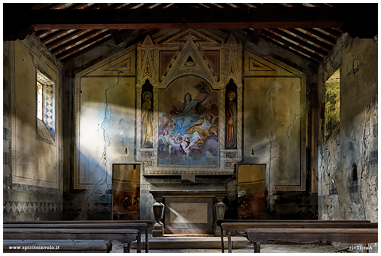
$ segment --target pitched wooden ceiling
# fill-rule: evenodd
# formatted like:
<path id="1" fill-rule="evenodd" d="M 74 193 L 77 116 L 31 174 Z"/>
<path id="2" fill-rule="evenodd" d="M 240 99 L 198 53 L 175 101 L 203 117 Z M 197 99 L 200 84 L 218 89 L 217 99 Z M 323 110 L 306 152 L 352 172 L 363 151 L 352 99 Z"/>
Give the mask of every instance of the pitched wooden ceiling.
<path id="1" fill-rule="evenodd" d="M 256 43 L 261 38 L 315 64 L 319 63 L 330 51 L 343 32 L 347 32 L 353 37 L 372 37 L 377 35 L 377 4 L 307 4 L 303 3 L 291 4 L 286 3 L 272 4 L 248 3 L 193 3 L 189 4 L 171 3 L 82 3 L 45 3 L 41 4 L 4 4 L 4 40 L 10 40 L 23 39 L 28 34 L 34 33 L 54 56 L 62 62 L 72 59 L 92 49 L 112 40 L 117 45 L 125 41 L 130 45 L 143 39 L 149 33 L 157 42 L 189 28 L 196 29 L 215 35 L 216 40 L 225 40 L 232 31 L 246 40 Z M 17 9 L 17 20 L 24 16 L 23 22 L 16 22 L 14 16 Z"/>

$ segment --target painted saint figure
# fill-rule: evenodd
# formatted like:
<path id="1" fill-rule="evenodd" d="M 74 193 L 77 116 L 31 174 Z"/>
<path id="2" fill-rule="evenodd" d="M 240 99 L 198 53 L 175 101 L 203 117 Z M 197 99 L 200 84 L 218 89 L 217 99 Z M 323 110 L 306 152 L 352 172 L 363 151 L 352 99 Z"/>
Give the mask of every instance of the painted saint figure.
<path id="1" fill-rule="evenodd" d="M 237 147 L 237 107 L 235 102 L 236 94 L 233 90 L 228 93 L 228 97 L 229 101 L 226 108 L 226 149 L 236 149 Z"/>
<path id="2" fill-rule="evenodd" d="M 141 118 L 141 148 L 152 148 L 153 146 L 153 116 L 151 100 L 152 98 L 152 93 L 149 91 L 145 91 L 142 96 L 143 100 Z"/>
<path id="3" fill-rule="evenodd" d="M 198 121 L 203 113 L 205 112 L 203 107 L 202 107 L 201 103 L 204 102 L 207 97 L 207 94 L 205 94 L 199 99 L 192 99 L 192 97 L 190 93 L 186 93 L 184 96 L 184 102 L 182 107 L 181 108 L 177 108 L 174 106 L 171 107 L 178 113 L 180 113 L 174 120 L 175 127 L 173 136 L 177 136 L 179 134 L 185 135 L 189 127 Z"/>

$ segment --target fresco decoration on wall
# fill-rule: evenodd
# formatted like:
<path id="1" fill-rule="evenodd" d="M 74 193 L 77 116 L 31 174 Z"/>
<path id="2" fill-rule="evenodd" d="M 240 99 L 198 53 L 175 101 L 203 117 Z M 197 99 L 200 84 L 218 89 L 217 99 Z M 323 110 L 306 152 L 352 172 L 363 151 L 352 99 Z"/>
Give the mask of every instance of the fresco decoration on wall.
<path id="1" fill-rule="evenodd" d="M 136 143 L 140 146 L 140 140 L 135 140 L 135 108 L 140 110 L 140 106 L 141 97 L 129 92 L 134 92 L 135 86 L 135 58 L 136 54 L 135 50 L 136 46 L 134 45 L 120 51 L 113 55 L 80 72 L 75 75 L 75 148 L 73 177 L 74 189 L 90 189 L 102 179 L 109 181 L 109 177 L 112 176 L 112 163 L 125 161 L 130 162 L 134 162 L 133 149 Z"/>
<path id="2" fill-rule="evenodd" d="M 186 30 L 163 41 L 157 35 L 147 36 L 145 40 L 137 45 L 137 52 L 136 95 L 142 95 L 145 90 L 142 86 L 148 81 L 152 85 L 153 121 L 153 148 L 144 148 L 141 143 L 136 143 L 136 160 L 142 162 L 144 175 L 171 175 L 188 174 L 229 175 L 234 173 L 234 164 L 242 160 L 242 116 L 242 43 L 236 41 L 232 35 L 224 42 L 219 41 L 207 35 L 194 30 Z M 236 96 L 233 100 L 236 105 L 236 147 L 225 150 L 226 103 L 226 86 L 230 80 L 234 81 Z M 142 142 L 143 109 L 139 107 L 136 111 L 136 141 Z M 141 107 L 144 101 L 142 97 L 136 97 L 137 105 Z"/>
<path id="3" fill-rule="evenodd" d="M 143 86 L 142 94 L 141 115 L 142 115 L 141 120 L 141 148 L 152 148 L 153 146 L 153 96 L 152 87 L 149 83 L 148 80 Z"/>
<path id="4" fill-rule="evenodd" d="M 237 92 L 236 87 L 232 80 L 231 80 L 229 84 L 227 86 L 225 104 L 226 108 L 225 113 L 226 128 L 225 135 L 226 133 L 225 144 L 225 148 L 228 149 L 236 149 L 237 147 L 237 103 L 236 105 L 237 97 Z"/>
<path id="5" fill-rule="evenodd" d="M 307 178 L 306 163 L 307 126 L 306 81 L 306 75 L 300 71 L 272 57 L 260 57 L 248 47 L 245 51 L 244 70 L 245 74 L 245 109 L 253 109 L 244 113 L 245 146 L 243 152 L 254 163 L 266 164 L 266 185 L 270 194 L 274 191 L 305 191 Z M 256 100 L 252 101 L 252 95 L 256 95 Z"/>
<path id="6" fill-rule="evenodd" d="M 218 135 L 219 91 L 212 91 L 209 85 L 200 78 L 193 76 L 185 76 L 177 79 L 165 90 L 160 90 L 159 95 L 159 124 L 158 128 L 159 140 L 158 156 L 160 165 L 218 165 L 219 147 Z"/>

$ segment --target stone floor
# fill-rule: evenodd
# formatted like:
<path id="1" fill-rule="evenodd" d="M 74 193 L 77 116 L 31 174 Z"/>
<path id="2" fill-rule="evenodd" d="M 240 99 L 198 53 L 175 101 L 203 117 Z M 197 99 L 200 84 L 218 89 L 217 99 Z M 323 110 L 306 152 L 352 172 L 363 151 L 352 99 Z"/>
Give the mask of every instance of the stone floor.
<path id="1" fill-rule="evenodd" d="M 150 239 L 150 253 L 221 253 L 220 246 L 216 245 L 220 242 L 220 237 L 165 237 L 163 238 L 154 238 Z M 337 246 L 325 244 L 281 244 L 267 243 L 265 244 L 261 243 L 261 253 L 361 253 L 355 249 L 344 248 Z M 238 248 L 233 248 L 233 253 L 253 253 L 253 245 L 250 244 L 242 245 L 246 238 L 242 237 L 233 237 L 233 246 L 235 242 Z M 117 241 L 113 241 L 113 248 L 112 253 L 123 253 L 123 247 L 121 243 Z M 136 246 L 132 245 L 131 253 L 136 253 Z M 187 248 L 191 241 L 195 245 L 191 248 Z M 227 253 L 227 249 L 225 246 L 225 253 Z M 143 254 L 144 250 L 142 250 Z M 202 249 L 207 248 L 209 249 Z"/>

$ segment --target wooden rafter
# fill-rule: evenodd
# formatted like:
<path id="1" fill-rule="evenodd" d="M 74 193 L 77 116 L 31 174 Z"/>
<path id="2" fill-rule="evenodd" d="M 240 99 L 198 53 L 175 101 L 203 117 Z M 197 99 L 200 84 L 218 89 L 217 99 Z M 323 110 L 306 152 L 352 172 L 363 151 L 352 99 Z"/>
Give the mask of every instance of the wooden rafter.
<path id="1" fill-rule="evenodd" d="M 350 21 L 363 20 L 371 22 L 377 20 L 377 10 L 365 9 L 354 10 L 355 8 L 347 9 L 345 13 L 335 8 L 298 8 L 281 8 L 250 8 L 246 10 L 239 8 L 190 8 L 180 12 L 176 10 L 168 9 L 144 9 L 140 8 L 132 10 L 127 9 L 109 10 L 38 10 L 30 11 L 27 19 L 36 30 L 45 29 L 69 29 L 73 27 L 83 29 L 133 29 L 182 28 L 200 28 L 215 29 L 226 28 L 230 29 L 249 28 L 324 28 L 339 27 L 346 21 Z"/>
<path id="2" fill-rule="evenodd" d="M 322 28 L 320 29 L 328 33 L 337 39 L 338 38 L 340 37 L 342 33 L 334 29 L 328 28 Z"/>
<path id="3" fill-rule="evenodd" d="M 52 40 L 57 37 L 64 35 L 66 32 L 67 34 L 67 30 L 58 30 L 46 36 L 41 39 L 40 39 L 42 43 L 45 43 L 51 40 Z"/>
<path id="4" fill-rule="evenodd" d="M 297 45 L 297 44 L 292 43 L 284 39 L 265 30 L 263 30 L 262 33 L 262 35 L 284 45 L 288 47 L 290 47 L 308 56 L 316 61 L 320 62 L 323 59 L 320 56 Z"/>
<path id="5" fill-rule="evenodd" d="M 111 29 L 110 32 L 115 43 L 117 45 L 123 42 L 123 40 L 121 36 L 121 35 L 117 29 Z M 97 4 L 100 9 L 105 10 L 109 10 L 110 8 L 107 4 L 103 3 L 99 3 Z"/>
<path id="6" fill-rule="evenodd" d="M 80 36 L 56 48 L 51 51 L 54 54 L 61 52 L 62 52 L 66 49 L 73 46 L 73 45 L 77 44 L 77 42 L 85 40 L 94 36 L 95 34 L 100 32 L 100 30 L 93 30 L 95 31 L 91 31 Z"/>
<path id="7" fill-rule="evenodd" d="M 111 40 L 111 34 L 109 34 L 109 35 L 105 37 L 101 36 L 94 37 L 93 39 L 78 45 L 70 49 L 69 50 L 57 55 L 56 57 L 62 60 L 63 59 L 70 57 L 74 57 L 71 55 L 81 52 L 81 54 L 90 50 L 110 40 Z"/>
<path id="8" fill-rule="evenodd" d="M 267 37 L 262 34 L 261 37 L 262 38 L 267 41 L 277 46 L 286 50 L 287 51 L 292 53 L 293 54 L 311 62 L 317 64 L 320 62 L 318 61 L 317 61 L 308 56 L 304 55 L 297 51 L 292 48 L 290 48 L 272 39 Z"/>
<path id="9" fill-rule="evenodd" d="M 311 33 L 311 34 L 323 39 L 333 45 L 336 44 L 336 39 L 329 36 L 314 29 L 304 28 L 302 28 L 306 31 L 310 33 Z"/>
<path id="10" fill-rule="evenodd" d="M 72 32 L 67 34 L 66 35 L 54 40 L 55 41 L 49 42 L 51 43 L 46 44 L 46 47 L 50 50 L 54 48 L 67 41 L 73 40 L 72 38 L 81 34 L 85 33 L 87 31 L 85 30 L 76 30 Z"/>
<path id="11" fill-rule="evenodd" d="M 323 49 L 329 52 L 332 48 L 332 45 L 330 45 L 322 41 L 321 41 L 314 37 L 308 35 L 296 29 L 286 29 L 290 32 L 304 39 L 313 43 Z"/>
<path id="12" fill-rule="evenodd" d="M 270 32 L 273 32 L 287 39 L 291 40 L 299 45 L 299 46 L 310 49 L 313 52 L 315 52 L 324 56 L 328 53 L 328 51 L 312 45 L 296 37 L 294 37 L 287 33 L 279 29 L 271 29 Z"/>
<path id="13" fill-rule="evenodd" d="M 98 42 L 98 41 L 107 39 L 107 41 L 111 39 L 112 38 L 106 38 L 111 36 L 111 35 L 109 31 L 107 31 L 100 34 L 89 39 L 84 42 L 74 46 L 69 49 L 68 50 L 56 55 L 57 58 L 62 58 L 68 55 L 76 52 L 87 46 L 92 44 L 93 43 Z"/>

